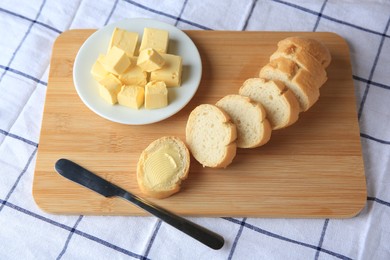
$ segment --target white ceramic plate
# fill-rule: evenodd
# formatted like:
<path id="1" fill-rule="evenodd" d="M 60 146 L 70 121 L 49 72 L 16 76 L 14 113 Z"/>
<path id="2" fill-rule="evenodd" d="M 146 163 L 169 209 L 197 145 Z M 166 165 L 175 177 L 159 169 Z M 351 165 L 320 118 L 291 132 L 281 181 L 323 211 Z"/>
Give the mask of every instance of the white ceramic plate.
<path id="1" fill-rule="evenodd" d="M 195 45 L 192 41 L 184 32 L 173 26 L 165 23 L 150 19 L 141 19 L 130 19 L 111 24 L 97 31 L 90 36 L 81 47 L 76 57 L 74 64 L 73 73 L 74 84 L 78 94 L 85 105 L 97 114 L 107 119 L 118 123 L 136 125 L 149 124 L 163 120 L 173 115 L 179 111 L 192 99 L 198 88 L 201 79 L 202 69 L 201 59 L 198 51 Z M 182 57 L 183 64 L 182 79 L 182 86 L 168 89 L 168 106 L 164 108 L 150 110 L 143 108 L 137 110 L 119 105 L 110 105 L 100 97 L 97 83 L 92 76 L 90 72 L 92 66 L 100 53 L 106 53 L 114 27 L 118 27 L 133 32 L 138 32 L 140 42 L 145 27 L 149 27 L 163 29 L 169 31 L 169 38 L 168 53 L 178 55 Z"/>

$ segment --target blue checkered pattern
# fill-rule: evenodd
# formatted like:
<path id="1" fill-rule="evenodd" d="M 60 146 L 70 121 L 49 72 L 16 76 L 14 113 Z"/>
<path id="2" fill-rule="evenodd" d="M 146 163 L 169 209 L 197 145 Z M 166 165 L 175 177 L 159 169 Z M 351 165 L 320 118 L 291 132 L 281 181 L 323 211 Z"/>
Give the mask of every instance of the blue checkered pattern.
<path id="1" fill-rule="evenodd" d="M 240 1 L 188 0 L 173 1 L 119 0 L 110 1 L 74 0 L 63 1 L 47 0 L 1 0 L 0 5 L 0 234 L 0 259 L 390 259 L 390 63 L 390 1 L 381 0 L 335 1 L 244 0 Z M 31 195 L 32 183 L 48 76 L 48 70 L 53 42 L 63 31 L 76 28 L 99 28 L 109 23 L 132 17 L 150 17 L 175 25 L 181 29 L 204 30 L 321 31 L 336 32 L 347 40 L 350 47 L 361 140 L 364 156 L 368 194 L 366 206 L 357 217 L 349 219 L 307 219 L 215 218 L 190 218 L 196 222 L 225 236 L 225 246 L 220 251 L 213 251 L 196 242 L 153 217 L 115 217 L 50 215 L 37 208 Z"/>

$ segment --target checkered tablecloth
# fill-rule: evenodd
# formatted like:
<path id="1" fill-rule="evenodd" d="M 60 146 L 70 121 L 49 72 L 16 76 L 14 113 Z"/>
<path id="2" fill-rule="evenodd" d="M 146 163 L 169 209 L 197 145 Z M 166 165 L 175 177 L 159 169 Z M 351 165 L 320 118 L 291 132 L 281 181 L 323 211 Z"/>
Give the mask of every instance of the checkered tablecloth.
<path id="1" fill-rule="evenodd" d="M 299 1 L 281 0 L 204 1 L 188 0 L 173 1 L 119 0 L 112 1 L 76 0 L 59 1 L 51 0 L 1 0 L 0 6 L 0 259 L 390 259 L 390 29 L 390 1 L 384 0 Z M 64 31 L 77 28 L 100 28 L 109 23 L 132 17 L 149 17 L 175 25 L 180 29 L 211 30 L 302 31 L 329 31 L 337 33 L 346 39 L 350 47 L 361 140 L 363 151 L 368 194 L 366 206 L 356 217 L 349 219 L 304 219 L 220 218 L 194 218 L 190 219 L 223 235 L 226 241 L 222 250 L 214 251 L 196 242 L 153 217 L 128 217 L 72 216 L 51 215 L 41 211 L 34 202 L 31 191 L 47 84 L 51 53 L 54 40 Z"/>

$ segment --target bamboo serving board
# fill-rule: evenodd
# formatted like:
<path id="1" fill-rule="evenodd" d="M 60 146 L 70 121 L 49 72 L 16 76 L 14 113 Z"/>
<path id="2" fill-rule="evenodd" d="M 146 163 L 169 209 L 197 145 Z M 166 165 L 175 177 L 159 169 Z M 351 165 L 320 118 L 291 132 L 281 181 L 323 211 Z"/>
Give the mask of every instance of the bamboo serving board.
<path id="1" fill-rule="evenodd" d="M 233 163 L 225 169 L 204 168 L 192 158 L 189 177 L 183 184 L 181 192 L 167 199 L 151 201 L 177 214 L 188 216 L 217 216 L 341 218 L 354 216 L 364 207 L 366 199 L 366 187 L 348 46 L 342 38 L 332 33 L 248 32 L 216 31 L 185 31 L 198 47 L 202 59 L 203 75 L 199 89 L 189 104 L 175 115 L 163 121 L 148 125 L 135 126 L 113 123 L 96 115 L 83 104 L 75 90 L 72 77 L 73 61 L 82 44 L 95 30 L 72 30 L 61 34 L 54 44 L 33 187 L 33 195 L 38 206 L 46 212 L 61 214 L 125 215 L 148 215 L 144 211 L 118 198 L 107 199 L 64 178 L 55 172 L 54 165 L 59 158 L 71 159 L 106 179 L 142 197 L 136 181 L 136 165 L 140 154 L 153 140 L 166 135 L 176 136 L 185 141 L 185 125 L 189 114 L 197 105 L 205 103 L 213 104 L 225 95 L 238 93 L 238 89 L 245 79 L 257 76 L 260 68 L 266 64 L 278 41 L 288 36 L 299 35 L 315 38 L 324 42 L 331 52 L 333 60 L 327 70 L 329 79 L 321 89 L 321 99 L 308 111 L 301 114 L 297 123 L 285 129 L 273 132 L 270 142 L 261 147 L 253 149 L 239 149 Z"/>

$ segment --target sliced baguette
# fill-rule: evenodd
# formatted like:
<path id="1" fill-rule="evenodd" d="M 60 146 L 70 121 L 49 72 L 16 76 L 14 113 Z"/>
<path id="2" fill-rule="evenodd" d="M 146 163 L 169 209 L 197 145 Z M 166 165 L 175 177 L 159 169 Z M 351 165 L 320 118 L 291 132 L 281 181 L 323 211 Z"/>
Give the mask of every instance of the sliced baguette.
<path id="1" fill-rule="evenodd" d="M 183 141 L 176 137 L 168 136 L 157 139 L 152 142 L 141 154 L 137 166 L 137 179 L 138 185 L 143 194 L 148 197 L 160 199 L 168 197 L 179 191 L 182 180 L 186 179 L 188 175 L 190 163 L 190 156 L 189 151 Z"/>
<path id="2" fill-rule="evenodd" d="M 236 126 L 232 123 L 230 118 L 226 112 L 214 105 L 208 104 L 203 104 L 196 107 L 190 114 L 186 126 L 186 141 L 190 151 L 195 159 L 205 167 L 223 168 L 229 165 L 232 161 L 236 154 L 236 139 L 237 137 Z"/>
<path id="3" fill-rule="evenodd" d="M 301 111 L 307 111 L 318 99 L 320 94 L 319 89 L 321 83 L 318 79 L 314 77 L 307 71 L 299 67 L 297 63 L 283 57 L 281 57 L 271 61 L 261 69 L 259 74 L 260 78 L 263 78 L 269 80 L 279 80 L 283 82 L 294 94 L 299 102 Z"/>
<path id="4" fill-rule="evenodd" d="M 216 105 L 224 110 L 230 117 L 232 121 L 236 126 L 237 132 L 237 147 L 242 148 L 252 148 L 261 146 L 268 142 L 271 136 L 272 129 L 269 122 L 266 117 L 266 113 L 262 105 L 253 101 L 247 97 L 235 94 L 231 94 L 224 97 L 217 102 Z"/>
<path id="5" fill-rule="evenodd" d="M 312 56 L 309 52 L 302 48 L 299 48 L 292 44 L 290 45 L 285 44 L 280 46 L 270 57 L 270 61 L 283 57 L 291 60 L 298 64 L 302 68 L 309 72 L 312 76 L 317 78 L 321 87 L 327 80 L 327 74 L 325 69 L 319 61 Z"/>
<path id="6" fill-rule="evenodd" d="M 292 92 L 280 81 L 267 80 L 260 78 L 250 78 L 245 81 L 239 90 L 240 95 L 246 96 L 259 103 L 264 107 L 269 121 L 273 130 L 284 128 L 295 123 L 298 119 L 300 110 L 298 101 Z"/>
<path id="7" fill-rule="evenodd" d="M 292 46 L 295 46 L 296 48 L 304 50 L 312 55 L 324 68 L 328 67 L 331 61 L 331 55 L 327 47 L 321 42 L 317 40 L 309 38 L 301 37 L 288 37 L 278 42 L 278 47 L 286 46 L 288 48 Z"/>

